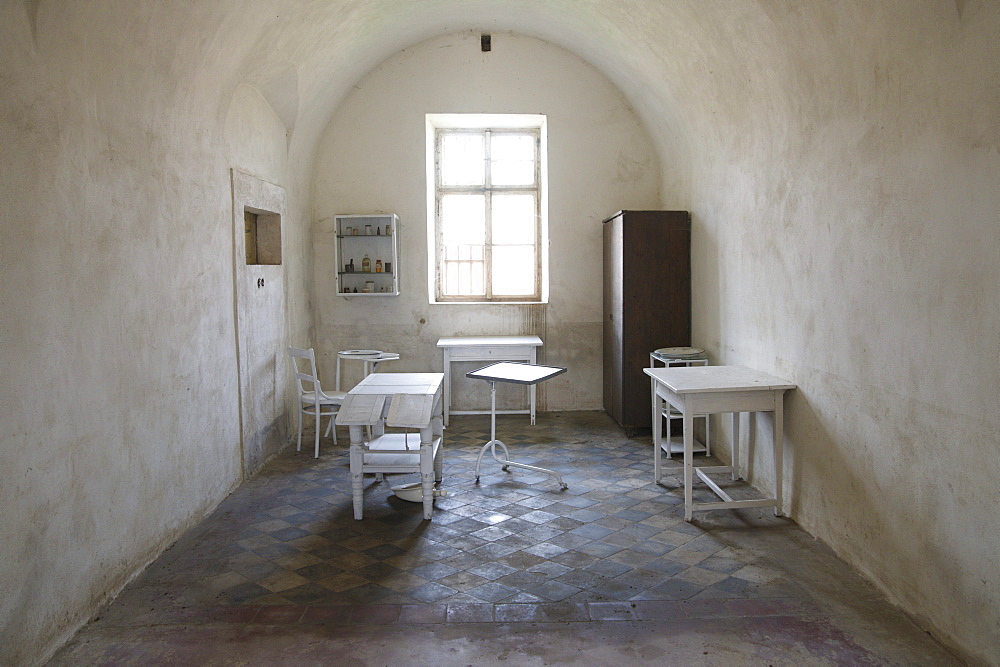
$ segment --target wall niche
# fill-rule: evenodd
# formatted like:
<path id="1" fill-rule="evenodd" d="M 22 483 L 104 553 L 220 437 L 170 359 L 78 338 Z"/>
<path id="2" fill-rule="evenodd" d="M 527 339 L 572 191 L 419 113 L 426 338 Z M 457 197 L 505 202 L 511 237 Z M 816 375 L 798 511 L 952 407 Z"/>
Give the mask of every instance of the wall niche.
<path id="1" fill-rule="evenodd" d="M 245 259 L 247 265 L 282 265 L 281 228 L 281 215 L 258 210 L 247 207 L 244 211 Z"/>

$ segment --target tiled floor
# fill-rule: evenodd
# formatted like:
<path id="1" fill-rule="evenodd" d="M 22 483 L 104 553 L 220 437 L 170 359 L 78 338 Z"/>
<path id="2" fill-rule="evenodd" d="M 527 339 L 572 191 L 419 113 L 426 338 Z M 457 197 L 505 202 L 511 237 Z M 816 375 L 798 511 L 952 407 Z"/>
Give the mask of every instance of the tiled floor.
<path id="1" fill-rule="evenodd" d="M 489 417 L 455 417 L 445 435 L 445 498 L 437 499 L 433 521 L 421 520 L 421 506 L 394 498 L 386 484 L 367 477 L 364 521 L 353 520 L 345 447 L 324 441 L 320 458 L 290 448 L 223 502 L 214 514 L 168 550 L 55 657 L 52 664 L 204 664 L 233 662 L 283 664 L 461 664 L 505 661 L 509 664 L 687 663 L 692 664 L 958 664 L 953 657 L 822 546 L 789 521 L 758 510 L 708 512 L 684 523 L 677 475 L 653 485 L 650 438 L 627 439 L 602 412 L 540 414 L 536 427 L 520 416 L 499 417 L 498 431 L 517 461 L 558 469 L 570 488 L 562 491 L 551 477 L 514 469 L 505 473 L 489 458 L 479 485 L 473 473 L 479 447 L 489 438 Z M 391 478 L 391 485 L 416 480 L 413 476 Z M 736 484 L 734 495 L 753 491 Z"/>

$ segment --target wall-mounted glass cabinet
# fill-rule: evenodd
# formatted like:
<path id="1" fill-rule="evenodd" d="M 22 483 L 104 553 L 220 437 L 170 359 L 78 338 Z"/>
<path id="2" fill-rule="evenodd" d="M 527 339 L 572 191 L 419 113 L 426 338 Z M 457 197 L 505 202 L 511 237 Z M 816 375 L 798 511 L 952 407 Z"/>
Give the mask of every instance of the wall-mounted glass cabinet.
<path id="1" fill-rule="evenodd" d="M 394 214 L 372 214 L 368 215 L 335 215 L 336 237 L 337 289 L 342 296 L 395 296 L 399 294 L 398 271 L 398 216 Z"/>

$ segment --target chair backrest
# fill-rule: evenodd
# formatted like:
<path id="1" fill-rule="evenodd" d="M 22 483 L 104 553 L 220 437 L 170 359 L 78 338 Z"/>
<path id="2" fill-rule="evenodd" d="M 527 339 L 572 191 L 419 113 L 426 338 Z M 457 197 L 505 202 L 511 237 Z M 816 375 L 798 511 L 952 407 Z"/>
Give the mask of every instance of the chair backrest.
<path id="1" fill-rule="evenodd" d="M 300 396 L 310 392 L 316 392 L 317 397 L 322 391 L 317 372 L 314 352 L 313 348 L 303 349 L 289 347 L 288 349 Z"/>

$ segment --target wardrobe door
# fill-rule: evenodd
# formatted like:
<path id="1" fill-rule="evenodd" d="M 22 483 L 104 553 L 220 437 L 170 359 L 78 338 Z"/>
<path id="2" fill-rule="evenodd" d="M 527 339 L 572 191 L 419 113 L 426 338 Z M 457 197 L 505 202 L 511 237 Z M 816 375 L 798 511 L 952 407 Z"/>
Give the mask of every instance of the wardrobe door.
<path id="1" fill-rule="evenodd" d="M 603 226 L 604 252 L 603 360 L 604 380 L 604 408 L 618 424 L 622 423 L 622 333 L 623 319 L 622 315 L 623 299 L 622 230 L 621 215 L 608 219 Z"/>

